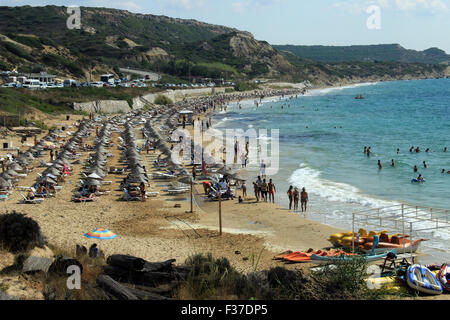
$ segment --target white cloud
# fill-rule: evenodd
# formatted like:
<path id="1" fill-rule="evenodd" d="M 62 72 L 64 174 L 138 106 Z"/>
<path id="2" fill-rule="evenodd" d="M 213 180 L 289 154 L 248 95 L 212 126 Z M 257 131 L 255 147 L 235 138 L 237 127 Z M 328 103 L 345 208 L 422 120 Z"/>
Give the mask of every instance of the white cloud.
<path id="1" fill-rule="evenodd" d="M 447 6 L 443 0 L 366 0 L 362 1 L 352 0 L 353 1 L 347 0 L 349 1 L 340 1 L 333 4 L 333 7 L 350 14 L 360 14 L 365 13 L 366 9 L 371 5 L 377 5 L 384 9 L 394 9 L 402 11 L 411 11 L 424 10 L 433 13 L 446 12 L 449 10 Z"/>

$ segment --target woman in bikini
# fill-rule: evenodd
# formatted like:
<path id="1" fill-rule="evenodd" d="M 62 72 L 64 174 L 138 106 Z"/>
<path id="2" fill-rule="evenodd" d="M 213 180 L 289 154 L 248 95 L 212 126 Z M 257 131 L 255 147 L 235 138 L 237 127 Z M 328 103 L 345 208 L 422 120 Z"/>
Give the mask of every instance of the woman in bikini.
<path id="1" fill-rule="evenodd" d="M 293 196 L 293 186 L 290 186 L 288 192 L 287 190 L 287 194 L 289 199 L 289 210 L 293 209 L 292 208 Z"/>

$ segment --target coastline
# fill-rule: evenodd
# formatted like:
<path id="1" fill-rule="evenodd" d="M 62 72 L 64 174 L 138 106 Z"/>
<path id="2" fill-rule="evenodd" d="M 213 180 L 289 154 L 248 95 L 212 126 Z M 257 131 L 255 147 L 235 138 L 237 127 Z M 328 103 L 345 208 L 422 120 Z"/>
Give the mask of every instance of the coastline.
<path id="1" fill-rule="evenodd" d="M 333 215 L 327 218 L 327 212 L 315 212 L 303 216 L 309 221 L 313 221 L 334 228 L 340 232 L 344 231 L 345 232 L 351 230 L 351 219 L 349 223 L 340 222 L 340 223 L 333 222 Z M 422 247 L 421 254 L 422 252 L 421 262 L 434 263 L 437 261 L 442 260 L 442 254 L 448 254 L 440 248 L 430 247 L 425 243 Z M 317 87 L 309 89 L 307 94 L 304 96 L 307 96 L 315 91 L 330 90 L 337 90 L 379 84 L 378 80 L 373 82 L 366 82 L 343 85 L 323 87 Z M 243 178 L 247 180 L 247 189 L 252 193 L 251 181 L 252 183 L 260 173 L 257 169 L 251 170 L 245 169 L 238 169 Z M 354 204 L 354 211 L 362 211 L 367 210 L 364 206 Z M 287 210 L 287 200 L 276 205 L 281 209 Z M 368 194 L 367 196 L 370 196 L 383 202 L 393 202 L 389 200 Z M 409 205 L 407 201 L 396 200 L 395 203 Z M 286 190 L 277 190 L 277 193 L 283 195 Z M 252 102 L 252 99 L 249 99 L 244 102 Z M 277 202 L 281 199 L 280 198 L 276 198 Z M 423 79 L 412 79 L 418 81 Z M 349 227 L 342 226 L 344 225 L 349 225 Z M 409 80 L 400 80 L 403 81 L 411 81 Z M 271 179 L 275 177 L 267 177 Z M 320 213 L 322 214 L 315 214 Z"/>

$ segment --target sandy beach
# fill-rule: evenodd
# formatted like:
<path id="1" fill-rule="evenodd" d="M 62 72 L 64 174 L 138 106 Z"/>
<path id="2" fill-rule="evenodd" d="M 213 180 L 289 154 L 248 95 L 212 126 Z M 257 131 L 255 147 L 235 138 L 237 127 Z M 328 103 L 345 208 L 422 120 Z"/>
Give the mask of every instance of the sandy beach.
<path id="1" fill-rule="evenodd" d="M 148 191 L 160 192 L 157 197 L 148 198 L 146 202 L 130 202 L 118 201 L 123 193 L 119 188 L 120 182 L 127 174 L 110 174 L 104 179 L 113 183 L 104 186 L 110 193 L 99 197 L 98 201 L 87 203 L 71 203 L 72 192 L 80 180 L 83 164 L 90 152 L 81 152 L 80 164 L 72 164 L 72 174 L 66 177 L 62 190 L 57 192 L 56 197 L 45 199 L 42 204 L 19 204 L 23 191 L 14 190 L 9 200 L 0 204 L 3 212 L 17 211 L 23 213 L 37 221 L 50 247 L 75 253 L 75 245 L 79 244 L 88 247 L 95 242 L 106 256 L 113 254 L 126 254 L 140 257 L 149 261 L 163 261 L 176 258 L 178 264 L 182 264 L 191 254 L 211 252 L 214 256 L 227 258 L 240 271 L 249 272 L 282 265 L 290 269 L 310 267 L 310 264 L 286 264 L 272 259 L 275 254 L 288 250 L 300 251 L 330 247 L 327 237 L 331 234 L 343 231 L 305 218 L 300 214 L 292 212 L 276 204 L 256 202 L 248 183 L 248 195 L 241 204 L 236 200 L 222 201 L 222 212 L 223 234 L 219 236 L 219 205 L 217 201 L 208 201 L 204 194 L 200 179 L 194 188 L 193 213 L 190 213 L 190 200 L 189 193 L 173 196 L 164 191 L 168 186 L 168 182 L 163 180 L 150 179 Z M 76 131 L 75 122 L 84 117 L 72 115 L 68 121 L 62 115 L 46 120 L 46 125 L 59 127 L 64 125 L 70 133 Z M 114 131 L 110 139 L 114 146 L 108 150 L 112 155 L 108 160 L 108 167 L 120 167 L 124 165 L 121 161 L 121 151 L 117 149 L 119 133 Z M 96 240 L 88 239 L 82 235 L 95 228 L 107 228 L 118 235 L 114 240 Z M 141 156 L 149 176 L 159 170 L 152 165 L 161 153 L 157 150 L 148 152 L 140 151 Z M 35 169 L 24 178 L 20 179 L 19 186 L 31 186 L 39 173 L 46 169 L 37 167 L 40 159 L 36 159 L 33 163 Z M 15 146 L 20 146 L 20 136 L 9 136 L 5 141 L 13 141 Z M 95 138 L 95 129 L 85 143 L 92 145 Z M 209 113 L 200 113 L 195 118 L 207 119 Z M 20 150 L 25 151 L 32 142 L 29 138 L 27 142 Z M 140 127 L 135 127 L 136 138 L 141 138 Z M 237 196 L 242 195 L 242 190 L 234 190 Z M 37 139 L 45 136 L 47 132 L 43 132 Z M 11 259 L 7 257 L 3 257 L 4 262 Z M 21 292 L 13 292 L 20 296 Z"/>

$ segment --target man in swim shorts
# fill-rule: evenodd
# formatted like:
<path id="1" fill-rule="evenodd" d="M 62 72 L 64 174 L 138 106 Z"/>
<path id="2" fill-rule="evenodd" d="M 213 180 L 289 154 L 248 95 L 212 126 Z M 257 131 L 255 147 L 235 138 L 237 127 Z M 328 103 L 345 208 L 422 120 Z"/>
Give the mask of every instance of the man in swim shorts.
<path id="1" fill-rule="evenodd" d="M 274 194 L 276 191 L 276 189 L 274 184 L 271 178 L 269 181 L 268 188 L 269 198 L 269 202 L 275 203 L 274 202 Z"/>

